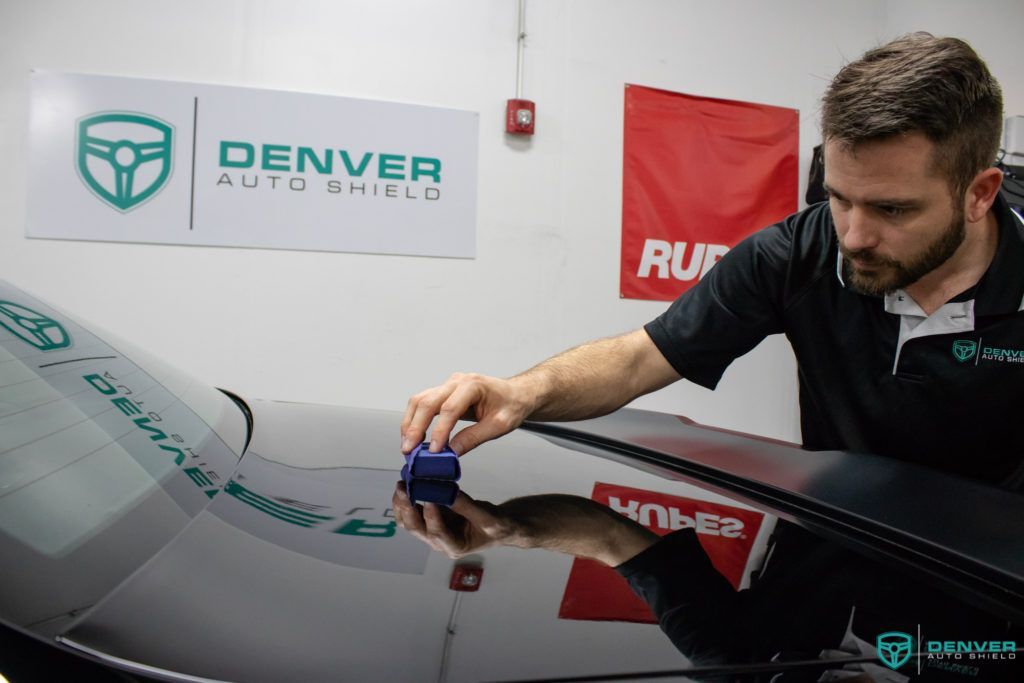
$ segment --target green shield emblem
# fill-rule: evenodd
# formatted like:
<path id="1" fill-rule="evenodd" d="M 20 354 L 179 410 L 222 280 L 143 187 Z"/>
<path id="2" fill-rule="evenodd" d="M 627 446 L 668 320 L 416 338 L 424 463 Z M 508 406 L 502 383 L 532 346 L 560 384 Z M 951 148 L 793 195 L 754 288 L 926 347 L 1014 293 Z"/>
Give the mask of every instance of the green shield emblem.
<path id="1" fill-rule="evenodd" d="M 172 170 L 174 128 L 169 123 L 145 114 L 118 112 L 101 112 L 79 120 L 77 124 L 76 149 L 76 169 L 83 182 L 92 193 L 110 206 L 123 213 L 132 210 L 153 197 L 166 185 Z"/>
<path id="2" fill-rule="evenodd" d="M 961 362 L 965 362 L 974 356 L 977 350 L 977 343 L 970 340 L 957 340 L 953 342 L 952 353 L 956 359 Z"/>
<path id="3" fill-rule="evenodd" d="M 913 649 L 913 637 L 905 632 L 885 632 L 878 636 L 876 641 L 878 657 L 882 663 L 894 670 L 899 668 L 911 658 Z"/>
<path id="4" fill-rule="evenodd" d="M 0 301 L 0 325 L 23 341 L 42 351 L 48 351 L 65 348 L 71 346 L 71 337 L 60 323 L 34 310 L 19 304 L 7 301 Z"/>

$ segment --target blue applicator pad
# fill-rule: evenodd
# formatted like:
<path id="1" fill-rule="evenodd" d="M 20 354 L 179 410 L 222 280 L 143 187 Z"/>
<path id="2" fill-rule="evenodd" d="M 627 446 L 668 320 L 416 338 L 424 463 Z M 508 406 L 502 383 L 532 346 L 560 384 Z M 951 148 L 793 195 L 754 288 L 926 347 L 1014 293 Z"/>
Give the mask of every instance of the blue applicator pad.
<path id="1" fill-rule="evenodd" d="M 416 447 L 409 455 L 405 456 L 410 476 L 418 479 L 423 478 L 457 481 L 462 476 L 458 456 L 447 446 L 437 453 L 430 453 L 429 444 L 425 442 Z"/>
<path id="2" fill-rule="evenodd" d="M 407 493 L 413 504 L 427 502 L 450 507 L 454 502 L 459 492 L 458 484 L 451 480 L 417 478 L 410 475 L 408 466 L 403 466 L 401 474 L 402 478 L 405 483 Z"/>

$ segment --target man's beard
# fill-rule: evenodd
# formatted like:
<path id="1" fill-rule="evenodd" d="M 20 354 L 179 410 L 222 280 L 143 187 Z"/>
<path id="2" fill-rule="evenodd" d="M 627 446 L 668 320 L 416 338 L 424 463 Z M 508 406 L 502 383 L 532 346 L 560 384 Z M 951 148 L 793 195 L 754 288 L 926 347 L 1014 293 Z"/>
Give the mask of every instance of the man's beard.
<path id="1" fill-rule="evenodd" d="M 907 287 L 943 264 L 955 253 L 966 237 L 965 222 L 961 211 L 954 211 L 953 219 L 945 231 L 912 260 L 905 262 L 877 255 L 870 250 L 848 251 L 840 244 L 840 250 L 843 256 L 843 270 L 844 282 L 848 283 L 853 290 L 863 294 L 882 296 Z M 870 271 L 859 271 L 851 264 L 850 259 L 856 259 L 875 267 Z"/>

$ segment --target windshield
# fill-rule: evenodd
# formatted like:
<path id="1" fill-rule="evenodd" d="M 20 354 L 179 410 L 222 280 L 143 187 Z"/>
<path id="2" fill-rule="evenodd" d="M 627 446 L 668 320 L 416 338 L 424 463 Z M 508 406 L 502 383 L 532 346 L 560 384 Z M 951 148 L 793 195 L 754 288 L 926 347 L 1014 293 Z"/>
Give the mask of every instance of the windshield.
<path id="1" fill-rule="evenodd" d="M 5 588 L 0 599 L 0 616 L 25 624 L 48 622 L 88 605 L 132 571 L 177 532 L 216 495 L 237 464 L 245 438 L 245 417 L 227 396 L 101 334 L 10 285 L 0 281 L 0 578 Z M 62 578 L 64 591 L 38 590 L 40 584 L 25 579 L 42 574 Z"/>

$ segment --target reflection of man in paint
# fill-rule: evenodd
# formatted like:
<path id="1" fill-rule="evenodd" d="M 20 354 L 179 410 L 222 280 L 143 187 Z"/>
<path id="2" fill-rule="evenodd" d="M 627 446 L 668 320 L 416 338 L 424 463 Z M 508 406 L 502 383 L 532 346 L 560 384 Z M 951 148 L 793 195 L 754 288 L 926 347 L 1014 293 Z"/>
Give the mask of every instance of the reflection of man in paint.
<path id="1" fill-rule="evenodd" d="M 431 426 L 431 451 L 448 444 L 460 455 L 531 420 L 577 420 L 602 415 L 683 378 L 713 390 L 728 366 L 771 334 L 786 334 L 798 361 L 803 448 L 810 450 L 848 450 L 889 456 L 1010 487 L 1024 484 L 1024 434 L 1008 411 L 1024 399 L 1024 387 L 1014 366 L 991 357 L 965 364 L 953 351 L 956 340 L 1017 348 L 1024 337 L 1024 229 L 999 194 L 1003 173 L 993 166 L 1002 134 L 1002 90 L 973 49 L 960 40 L 915 33 L 870 51 L 837 73 L 823 97 L 824 181 L 830 198 L 756 233 L 732 249 L 698 283 L 643 329 L 576 347 L 509 379 L 457 373 L 443 384 L 412 396 L 401 427 L 404 453 L 419 444 Z M 465 417 L 477 422 L 452 435 L 457 420 Z"/>
<path id="2" fill-rule="evenodd" d="M 696 665 L 770 661 L 783 652 L 788 660 L 874 656 L 875 635 L 895 629 L 910 631 L 921 625 L 924 631 L 952 638 L 1024 641 L 1021 630 L 857 554 L 802 532 L 788 535 L 749 589 L 738 591 L 713 567 L 692 526 L 661 537 L 638 523 L 593 500 L 571 495 L 549 494 L 515 498 L 499 505 L 473 499 L 461 491 L 450 509 L 428 503 L 418 507 L 408 499 L 403 481 L 397 483 L 392 503 L 397 523 L 438 551 L 456 559 L 491 547 L 541 548 L 601 562 L 617 571 L 649 606 L 663 631 L 680 651 Z M 906 681 L 916 670 L 916 661 L 909 661 L 897 675 L 876 665 L 864 665 L 866 673 L 889 673 L 889 678 L 852 679 L 846 670 L 842 681 L 867 680 Z M 999 676 L 1013 672 L 1014 661 L 975 662 L 988 680 L 1005 680 Z M 822 667 L 808 679 L 785 676 L 784 680 L 818 680 Z M 914 680 L 929 680 L 930 670 Z"/>

